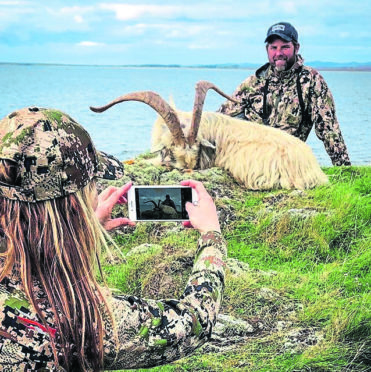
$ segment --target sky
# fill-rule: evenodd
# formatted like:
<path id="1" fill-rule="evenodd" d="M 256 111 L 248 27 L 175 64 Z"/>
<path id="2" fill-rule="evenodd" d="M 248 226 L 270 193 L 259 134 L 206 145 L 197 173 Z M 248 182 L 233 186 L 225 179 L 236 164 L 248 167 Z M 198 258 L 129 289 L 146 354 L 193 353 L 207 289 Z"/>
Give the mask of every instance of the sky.
<path id="1" fill-rule="evenodd" d="M 299 32 L 300 52 L 307 61 L 346 62 L 371 63 L 371 1 L 367 0 L 246 0 L 168 1 L 148 0 L 122 1 L 98 0 L 80 1 L 60 0 L 0 0 L 0 62 L 124 65 L 131 64 L 169 64 L 192 65 L 235 63 L 247 63 L 262 64 L 267 62 L 264 41 L 268 26 L 281 21 L 291 22 Z"/>

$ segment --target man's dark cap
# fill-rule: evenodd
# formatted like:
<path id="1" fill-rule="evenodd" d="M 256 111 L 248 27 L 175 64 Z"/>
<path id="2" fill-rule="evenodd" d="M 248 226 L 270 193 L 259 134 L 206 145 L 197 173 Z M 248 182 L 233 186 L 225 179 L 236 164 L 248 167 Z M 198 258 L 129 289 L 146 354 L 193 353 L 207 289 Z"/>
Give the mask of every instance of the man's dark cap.
<path id="1" fill-rule="evenodd" d="M 265 42 L 269 42 L 269 39 L 273 36 L 277 36 L 288 42 L 298 42 L 298 34 L 296 30 L 290 23 L 284 22 L 280 22 L 273 25 L 268 29 L 267 36 L 265 40 Z"/>

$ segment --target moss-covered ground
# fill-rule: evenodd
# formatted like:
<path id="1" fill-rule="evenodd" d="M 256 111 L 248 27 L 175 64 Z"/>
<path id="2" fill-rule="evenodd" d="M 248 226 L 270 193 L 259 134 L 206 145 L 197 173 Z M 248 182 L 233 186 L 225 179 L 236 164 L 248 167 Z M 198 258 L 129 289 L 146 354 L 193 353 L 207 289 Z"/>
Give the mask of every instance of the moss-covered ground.
<path id="1" fill-rule="evenodd" d="M 126 164 L 126 175 L 120 184 L 131 179 L 136 184 L 177 184 L 180 180 L 191 178 L 201 180 L 214 198 L 220 217 L 223 233 L 228 243 L 228 256 L 248 264 L 238 276 L 228 270 L 224 298 L 221 313 L 254 323 L 259 322 L 264 327 L 225 349 L 205 346 L 193 355 L 166 366 L 149 369 L 156 371 L 371 371 L 371 167 L 333 167 L 324 169 L 330 180 L 328 185 L 305 191 L 275 190 L 261 192 L 244 190 L 225 172 L 216 168 L 200 172 L 184 173 L 153 167 L 141 158 L 131 164 Z M 190 271 L 198 233 L 184 228 L 178 223 L 147 223 L 115 231 L 112 236 L 120 251 L 126 254 L 139 245 L 150 243 L 155 245 L 139 254 L 132 254 L 114 261 L 107 259 L 103 267 L 108 285 L 122 292 L 151 298 L 176 297 L 181 294 Z M 115 214 L 126 214 L 125 207 L 118 207 Z"/>

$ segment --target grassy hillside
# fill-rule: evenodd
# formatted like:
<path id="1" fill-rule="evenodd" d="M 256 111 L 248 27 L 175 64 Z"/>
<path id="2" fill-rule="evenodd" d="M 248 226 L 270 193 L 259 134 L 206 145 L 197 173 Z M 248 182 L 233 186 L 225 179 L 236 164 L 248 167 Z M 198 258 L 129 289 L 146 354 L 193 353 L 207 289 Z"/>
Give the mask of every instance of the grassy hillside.
<path id="1" fill-rule="evenodd" d="M 163 367 L 149 369 L 153 371 L 329 371 L 371 371 L 371 194 L 371 167 L 325 168 L 331 182 L 326 186 L 304 191 L 280 190 L 261 192 L 243 190 L 228 174 L 216 168 L 189 174 L 152 167 L 143 160 L 136 160 L 134 164 L 126 166 L 126 177 L 120 184 L 130 179 L 136 184 L 173 184 L 188 178 L 201 180 L 214 198 L 219 212 L 223 233 L 228 242 L 229 258 L 225 292 L 221 313 L 228 317 L 213 340 L 192 356 Z M 123 292 L 151 298 L 176 297 L 181 294 L 190 271 L 198 233 L 192 230 L 187 230 L 177 223 L 147 223 L 138 223 L 135 228 L 127 227 L 113 233 L 114 240 L 125 255 L 139 245 L 141 254 L 128 254 L 126 261 L 106 259 L 104 269 L 109 286 Z M 127 214 L 123 207 L 118 207 L 116 214 Z"/>

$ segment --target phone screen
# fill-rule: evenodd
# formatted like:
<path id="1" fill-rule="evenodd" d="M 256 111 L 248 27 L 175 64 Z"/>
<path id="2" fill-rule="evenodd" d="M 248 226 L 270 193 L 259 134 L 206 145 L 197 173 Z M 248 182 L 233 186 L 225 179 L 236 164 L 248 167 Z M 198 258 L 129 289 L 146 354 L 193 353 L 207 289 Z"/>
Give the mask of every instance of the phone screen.
<path id="1" fill-rule="evenodd" d="M 188 187 L 164 187 L 156 188 L 148 186 L 150 187 L 145 187 L 135 188 L 136 212 L 136 220 L 189 220 L 188 214 L 185 208 L 185 204 L 188 202 L 192 202 L 192 188 Z"/>

